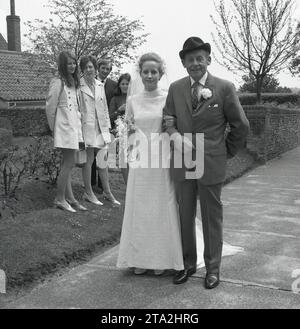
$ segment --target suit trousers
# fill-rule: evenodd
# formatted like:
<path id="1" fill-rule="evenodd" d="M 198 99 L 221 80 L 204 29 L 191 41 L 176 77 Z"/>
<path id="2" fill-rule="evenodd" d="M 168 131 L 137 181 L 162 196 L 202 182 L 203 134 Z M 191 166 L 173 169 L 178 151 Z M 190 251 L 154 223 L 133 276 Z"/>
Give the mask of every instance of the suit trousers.
<path id="1" fill-rule="evenodd" d="M 195 222 L 197 207 L 197 195 L 200 199 L 200 203 L 203 229 L 204 249 L 204 259 L 207 273 L 219 273 L 222 255 L 223 237 L 223 209 L 221 199 L 221 193 L 223 182 L 215 185 L 202 185 L 199 180 L 187 180 L 176 183 L 176 193 L 180 216 L 182 240 L 184 264 L 185 268 L 189 269 L 197 266 L 197 261 L 196 230 Z"/>

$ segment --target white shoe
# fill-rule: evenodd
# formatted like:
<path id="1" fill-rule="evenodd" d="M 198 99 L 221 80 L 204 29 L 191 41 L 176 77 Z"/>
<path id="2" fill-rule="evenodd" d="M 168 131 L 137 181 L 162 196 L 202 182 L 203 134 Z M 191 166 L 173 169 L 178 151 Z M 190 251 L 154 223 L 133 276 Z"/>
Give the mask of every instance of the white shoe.
<path id="1" fill-rule="evenodd" d="M 104 199 L 113 203 L 113 205 L 119 206 L 122 204 L 117 200 L 116 200 L 112 193 L 108 194 L 104 192 L 103 191 L 103 195 Z"/>
<path id="2" fill-rule="evenodd" d="M 163 270 L 154 270 L 154 274 L 157 276 L 163 275 L 165 271 Z"/>
<path id="3" fill-rule="evenodd" d="M 80 204 L 77 200 L 73 201 L 73 202 L 69 200 L 66 200 L 73 208 L 79 210 L 83 211 L 87 211 L 88 209 Z"/>
<path id="4" fill-rule="evenodd" d="M 95 197 L 94 198 L 90 196 L 86 193 L 84 193 L 83 196 L 83 200 L 87 201 L 96 205 L 102 206 L 104 204 L 101 202 Z"/>
<path id="5" fill-rule="evenodd" d="M 72 207 L 69 203 L 65 201 L 66 202 L 61 202 L 57 200 L 54 200 L 54 206 L 59 209 L 68 211 L 74 213 L 76 213 L 76 210 L 72 208 Z"/>

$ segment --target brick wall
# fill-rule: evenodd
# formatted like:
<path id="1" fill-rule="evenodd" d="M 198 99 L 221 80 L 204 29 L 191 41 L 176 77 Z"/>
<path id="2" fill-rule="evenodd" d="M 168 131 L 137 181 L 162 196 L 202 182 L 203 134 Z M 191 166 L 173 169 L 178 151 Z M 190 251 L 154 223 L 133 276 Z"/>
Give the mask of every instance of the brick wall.
<path id="1" fill-rule="evenodd" d="M 248 137 L 247 144 L 248 149 L 256 154 L 261 159 L 264 161 L 271 159 L 279 155 L 300 145 L 300 109 L 286 109 L 274 107 L 275 108 L 260 106 L 243 106 L 250 123 L 250 133 Z"/>
<path id="2" fill-rule="evenodd" d="M 0 118 L 3 117 L 9 119 L 11 123 L 14 136 L 31 136 L 29 135 L 40 136 L 49 134 L 49 130 L 46 116 L 44 107 L 22 108 L 12 109 L 14 108 L 6 109 L 0 109 Z"/>
<path id="3" fill-rule="evenodd" d="M 289 109 L 275 108 L 260 106 L 246 106 L 245 104 L 244 109 L 249 120 L 250 124 L 250 133 L 247 142 L 247 148 L 263 161 L 266 161 L 300 145 L 300 109 Z M 11 122 L 14 136 L 27 136 L 34 135 L 39 136 L 48 134 L 49 130 L 44 107 L 36 107 L 38 108 L 0 109 L 0 117 L 7 117 Z"/>

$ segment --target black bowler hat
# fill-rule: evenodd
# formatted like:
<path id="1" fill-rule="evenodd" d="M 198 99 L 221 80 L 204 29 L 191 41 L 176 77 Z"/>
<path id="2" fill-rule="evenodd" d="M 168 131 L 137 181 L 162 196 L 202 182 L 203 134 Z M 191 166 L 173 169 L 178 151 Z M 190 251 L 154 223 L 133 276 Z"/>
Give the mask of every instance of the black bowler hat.
<path id="1" fill-rule="evenodd" d="M 180 58 L 183 59 L 185 55 L 189 52 L 196 50 L 202 49 L 207 51 L 210 55 L 211 51 L 211 47 L 209 43 L 204 43 L 203 40 L 197 37 L 189 37 L 184 43 L 183 48 L 179 53 Z"/>

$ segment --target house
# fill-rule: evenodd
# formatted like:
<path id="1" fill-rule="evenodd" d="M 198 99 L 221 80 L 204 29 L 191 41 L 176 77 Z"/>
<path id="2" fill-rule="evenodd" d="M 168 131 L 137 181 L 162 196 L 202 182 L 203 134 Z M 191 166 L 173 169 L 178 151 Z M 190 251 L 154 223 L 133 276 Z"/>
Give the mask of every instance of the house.
<path id="1" fill-rule="evenodd" d="M 48 88 L 48 79 L 51 73 L 47 66 L 30 54 L 6 50 L 0 50 L 0 109 L 14 107 L 40 106 L 45 104 L 45 100 Z"/>
<path id="2" fill-rule="evenodd" d="M 20 17 L 15 15 L 15 7 L 14 0 L 10 0 L 11 8 L 11 15 L 7 16 L 7 42 L 0 33 L 0 109 L 24 107 L 30 107 L 44 105 L 47 92 L 49 79 L 52 75 L 51 71 L 48 65 L 44 63 L 37 57 L 31 54 L 21 51 Z"/>
<path id="3" fill-rule="evenodd" d="M 2 34 L 0 32 L 0 49 L 5 50 L 7 50 L 8 46 L 6 41 Z"/>

